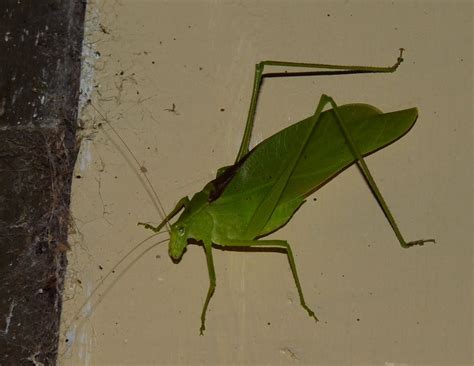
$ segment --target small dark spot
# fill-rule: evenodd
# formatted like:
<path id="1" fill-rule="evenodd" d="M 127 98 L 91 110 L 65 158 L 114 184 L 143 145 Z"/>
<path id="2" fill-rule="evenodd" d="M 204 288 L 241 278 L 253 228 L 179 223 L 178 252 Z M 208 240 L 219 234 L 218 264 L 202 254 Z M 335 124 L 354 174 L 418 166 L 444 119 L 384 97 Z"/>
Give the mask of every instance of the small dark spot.
<path id="1" fill-rule="evenodd" d="M 96 50 L 95 55 L 99 57 L 101 56 L 101 53 L 98 51 L 97 52 Z"/>
<path id="2" fill-rule="evenodd" d="M 220 108 L 220 111 L 223 112 L 226 110 L 224 108 Z"/>
<path id="3" fill-rule="evenodd" d="M 147 150 L 150 150 L 152 148 L 148 147 L 147 146 Z"/>
<path id="4" fill-rule="evenodd" d="M 78 174 L 79 175 L 76 175 L 77 180 L 78 179 L 81 179 L 82 177 L 82 176 Z"/>
<path id="5" fill-rule="evenodd" d="M 199 67 L 199 70 L 202 71 L 204 69 L 201 67 Z"/>
<path id="6" fill-rule="evenodd" d="M 98 127 L 102 127 L 102 123 L 101 122 L 97 124 Z"/>
<path id="7" fill-rule="evenodd" d="M 156 259 L 160 259 L 161 258 L 161 254 L 160 256 L 159 254 L 155 256 Z"/>
<path id="8" fill-rule="evenodd" d="M 140 94 L 139 91 L 136 91 L 136 94 L 139 95 Z"/>
<path id="9" fill-rule="evenodd" d="M 344 278 L 345 276 L 343 273 L 342 277 Z"/>
<path id="10" fill-rule="evenodd" d="M 174 42 L 176 39 L 177 38 L 173 38 Z"/>
<path id="11" fill-rule="evenodd" d="M 162 45 L 162 41 L 159 41 L 159 44 Z"/>
<path id="12" fill-rule="evenodd" d="M 267 322 L 267 325 L 270 326 L 271 324 L 271 322 Z"/>
<path id="13" fill-rule="evenodd" d="M 65 342 L 68 343 L 69 341 L 68 337 L 67 339 L 66 337 Z"/>
<path id="14" fill-rule="evenodd" d="M 328 13 L 327 16 L 328 17 L 332 16 Z"/>
<path id="15" fill-rule="evenodd" d="M 114 176 L 115 179 L 118 179 L 118 176 Z"/>
<path id="16" fill-rule="evenodd" d="M 152 61 L 152 64 L 155 64 L 155 61 Z"/>
<path id="17" fill-rule="evenodd" d="M 316 200 L 317 202 L 317 198 L 313 198 L 314 203 Z"/>
<path id="18" fill-rule="evenodd" d="M 188 29 L 191 29 L 191 25 L 188 25 Z"/>
<path id="19" fill-rule="evenodd" d="M 121 70 L 120 75 L 124 75 L 124 71 L 122 71 Z"/>
<path id="20" fill-rule="evenodd" d="M 171 108 L 167 108 L 163 110 L 166 111 L 171 112 L 177 115 L 179 115 L 178 111 L 177 113 L 175 102 L 174 104 L 173 102 Z"/>
<path id="21" fill-rule="evenodd" d="M 102 270 L 103 270 L 103 268 L 100 264 L 99 266 L 99 269 Z"/>
<path id="22" fill-rule="evenodd" d="M 115 322 L 115 325 L 118 325 L 118 322 Z"/>
<path id="23" fill-rule="evenodd" d="M 112 273 L 115 274 L 115 270 L 112 270 Z"/>
<path id="24" fill-rule="evenodd" d="M 359 322 L 360 320 L 360 318 L 357 318 L 356 321 Z"/>

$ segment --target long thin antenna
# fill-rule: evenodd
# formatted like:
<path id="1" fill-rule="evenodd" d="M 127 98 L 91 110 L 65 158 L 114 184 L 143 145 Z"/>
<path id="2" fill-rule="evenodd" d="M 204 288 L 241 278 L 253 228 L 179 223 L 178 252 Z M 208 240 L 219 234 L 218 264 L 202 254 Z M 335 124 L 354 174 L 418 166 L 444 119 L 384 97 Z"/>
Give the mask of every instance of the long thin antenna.
<path id="1" fill-rule="evenodd" d="M 165 233 L 165 230 L 154 234 L 148 237 L 141 241 L 137 244 L 124 255 L 121 258 L 106 274 L 99 282 L 92 292 L 86 298 L 72 318 L 71 322 L 66 329 L 66 334 L 69 330 L 73 322 L 78 319 L 80 315 L 98 290 L 100 289 L 105 282 L 116 270 L 124 261 L 126 258 L 146 242 L 160 234 Z M 168 241 L 170 239 L 164 239 L 154 244 L 143 252 L 128 265 L 125 268 L 110 286 L 104 291 L 103 295 L 105 296 L 115 284 L 131 266 L 135 263 L 153 248 L 164 242 Z M 102 300 L 94 304 L 96 307 Z"/>
<path id="2" fill-rule="evenodd" d="M 91 101 L 88 102 L 107 124 L 115 135 L 126 149 L 135 163 L 139 169 L 145 180 L 148 187 L 144 187 L 146 191 L 150 190 L 151 192 L 150 196 L 154 205 L 157 210 L 161 220 L 164 220 L 166 216 L 166 212 L 158 195 L 155 189 L 150 180 L 146 171 L 142 165 L 141 165 L 133 152 L 122 137 L 120 135 L 108 120 L 101 112 L 100 110 L 93 105 Z M 166 223 L 167 232 L 171 231 L 168 223 Z"/>

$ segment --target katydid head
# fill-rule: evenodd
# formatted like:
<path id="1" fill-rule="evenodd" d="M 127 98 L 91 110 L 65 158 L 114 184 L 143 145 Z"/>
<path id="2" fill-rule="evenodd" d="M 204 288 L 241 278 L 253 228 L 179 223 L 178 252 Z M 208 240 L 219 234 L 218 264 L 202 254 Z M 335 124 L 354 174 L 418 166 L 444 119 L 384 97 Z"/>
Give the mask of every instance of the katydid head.
<path id="1" fill-rule="evenodd" d="M 174 262 L 178 262 L 181 258 L 186 248 L 188 243 L 188 239 L 187 226 L 181 222 L 177 222 L 171 226 L 169 246 L 169 254 L 171 258 Z"/>

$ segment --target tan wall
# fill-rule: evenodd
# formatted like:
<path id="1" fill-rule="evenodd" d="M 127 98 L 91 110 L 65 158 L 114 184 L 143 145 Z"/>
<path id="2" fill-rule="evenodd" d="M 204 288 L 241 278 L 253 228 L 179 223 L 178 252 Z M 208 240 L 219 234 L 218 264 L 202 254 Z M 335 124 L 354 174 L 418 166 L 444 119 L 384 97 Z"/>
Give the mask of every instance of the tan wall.
<path id="1" fill-rule="evenodd" d="M 145 364 L 371 364 L 469 363 L 472 347 L 472 2 L 364 1 L 90 1 L 87 36 L 88 48 L 100 52 L 100 57 L 87 56 L 87 63 L 93 62 L 93 105 L 82 111 L 86 129 L 74 184 L 72 245 L 62 333 L 70 346 L 62 348 L 62 365 Z M 262 59 L 389 66 L 395 62 L 399 47 L 406 48 L 405 61 L 396 74 L 278 79 L 267 80 L 261 97 L 254 135 L 254 143 L 313 113 L 321 92 L 333 96 L 338 103 L 365 102 L 387 111 L 417 106 L 421 112 L 416 125 L 406 137 L 367 160 L 406 238 L 436 237 L 438 244 L 403 251 L 356 168 L 351 168 L 315 194 L 286 227 L 271 236 L 288 240 L 292 244 L 307 302 L 314 307 L 321 321 L 316 325 L 301 308 L 285 255 L 274 253 L 237 253 L 214 250 L 218 288 L 211 302 L 205 336 L 199 337 L 199 317 L 208 282 L 203 248 L 191 246 L 178 266 L 168 258 L 166 243 L 152 249 L 131 267 L 121 266 L 92 297 L 93 305 L 84 306 L 77 322 L 72 320 L 80 305 L 124 254 L 149 235 L 136 221 L 161 221 L 136 173 L 125 159 L 131 158 L 98 113 L 106 117 L 146 168 L 166 211 L 170 210 L 181 196 L 193 194 L 214 177 L 217 168 L 233 162 L 240 142 L 250 97 L 254 64 Z M 155 243 L 157 239 L 147 242 L 138 252 Z M 168 111 L 174 103 L 176 112 Z"/>

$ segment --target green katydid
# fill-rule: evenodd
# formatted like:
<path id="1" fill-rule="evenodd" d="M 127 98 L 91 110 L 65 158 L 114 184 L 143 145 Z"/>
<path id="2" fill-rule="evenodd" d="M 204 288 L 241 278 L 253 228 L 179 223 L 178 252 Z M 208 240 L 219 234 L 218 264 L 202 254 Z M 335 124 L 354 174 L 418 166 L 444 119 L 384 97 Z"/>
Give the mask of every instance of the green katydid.
<path id="1" fill-rule="evenodd" d="M 290 244 L 284 240 L 265 240 L 261 238 L 286 225 L 307 197 L 348 167 L 356 163 L 382 209 L 402 247 L 406 248 L 434 241 L 433 239 L 406 242 L 403 237 L 365 162 L 364 157 L 396 141 L 411 129 L 417 118 L 417 109 L 413 108 L 384 114 L 375 107 L 365 104 L 351 104 L 338 106 L 330 96 L 322 95 L 313 115 L 284 129 L 263 141 L 249 151 L 249 146 L 259 92 L 265 77 L 274 76 L 369 73 L 390 73 L 395 71 L 403 60 L 401 48 L 400 55 L 392 67 L 352 66 L 273 61 L 263 61 L 256 65 L 252 97 L 242 142 L 234 164 L 219 169 L 216 177 L 190 199 L 186 197 L 181 198 L 176 206 L 157 227 L 144 223 L 138 223 L 158 233 L 176 215 L 183 209 L 182 215 L 170 226 L 169 254 L 174 262 L 179 262 L 188 244 L 195 243 L 203 245 L 207 261 L 210 283 L 201 314 L 200 335 L 205 329 L 206 311 L 216 286 L 212 249 L 216 247 L 230 249 L 263 247 L 286 253 L 302 306 L 317 322 L 317 316 L 305 302 Z M 294 67 L 312 69 L 325 69 L 326 71 L 291 72 L 264 74 L 264 66 Z M 332 107 L 323 112 L 325 106 Z"/>

